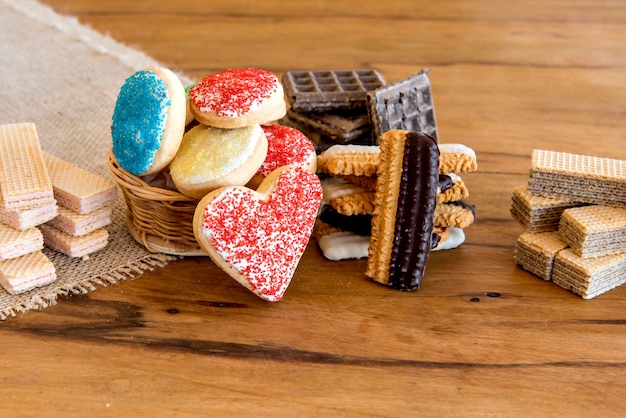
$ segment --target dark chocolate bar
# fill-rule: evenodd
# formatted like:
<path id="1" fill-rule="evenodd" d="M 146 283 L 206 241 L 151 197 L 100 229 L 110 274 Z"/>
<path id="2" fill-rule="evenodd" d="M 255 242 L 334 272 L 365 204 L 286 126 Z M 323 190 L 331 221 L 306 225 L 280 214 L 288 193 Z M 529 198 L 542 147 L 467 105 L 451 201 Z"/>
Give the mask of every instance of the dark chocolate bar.
<path id="1" fill-rule="evenodd" d="M 359 139 L 366 135 L 371 136 L 371 128 L 368 114 L 365 110 L 349 111 L 321 112 L 299 112 L 289 109 L 286 115 L 291 119 L 313 130 L 338 143 L 347 143 L 354 140 Z"/>
<path id="2" fill-rule="evenodd" d="M 378 71 L 370 69 L 360 70 L 338 70 L 316 71 L 290 71 L 285 73 L 282 78 L 282 82 L 286 97 L 292 110 L 306 112 L 320 112 L 334 110 L 347 110 L 361 108 L 365 108 L 367 103 L 367 93 L 385 85 L 385 80 Z"/>

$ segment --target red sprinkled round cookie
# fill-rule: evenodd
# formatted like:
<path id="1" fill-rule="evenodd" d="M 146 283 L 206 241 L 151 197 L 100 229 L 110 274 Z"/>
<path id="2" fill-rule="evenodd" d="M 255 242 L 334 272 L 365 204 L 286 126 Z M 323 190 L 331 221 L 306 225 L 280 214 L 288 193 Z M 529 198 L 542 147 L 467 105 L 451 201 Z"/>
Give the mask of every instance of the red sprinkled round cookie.
<path id="1" fill-rule="evenodd" d="M 272 72 L 254 68 L 247 68 L 243 69 L 228 69 L 218 73 L 207 75 L 189 90 L 189 99 L 190 111 L 199 122 L 206 125 L 222 128 L 234 128 L 247 126 L 255 123 L 264 124 L 278 120 L 286 114 L 286 107 L 283 87 L 278 77 Z"/>
<path id="2" fill-rule="evenodd" d="M 193 224 L 196 240 L 218 266 L 245 287 L 264 300 L 275 302 L 281 299 L 287 288 L 310 239 L 323 192 L 320 182 L 315 173 L 301 167 L 283 166 L 266 177 L 257 191 L 241 186 L 224 187 L 210 192 L 199 203 L 195 212 Z"/>
<path id="3" fill-rule="evenodd" d="M 263 163 L 247 186 L 251 188 L 257 188 L 263 179 L 273 171 L 280 167 L 290 165 L 299 166 L 315 172 L 317 165 L 317 158 L 314 146 L 307 136 L 297 129 L 288 126 L 278 125 L 264 125 L 262 128 L 268 141 L 268 148 L 267 155 Z"/>

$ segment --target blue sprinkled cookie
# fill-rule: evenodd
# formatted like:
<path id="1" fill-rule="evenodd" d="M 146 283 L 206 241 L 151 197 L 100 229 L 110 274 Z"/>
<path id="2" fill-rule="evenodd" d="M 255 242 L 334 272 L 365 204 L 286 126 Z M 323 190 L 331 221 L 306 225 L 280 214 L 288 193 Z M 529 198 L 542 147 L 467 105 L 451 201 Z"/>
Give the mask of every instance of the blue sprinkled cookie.
<path id="1" fill-rule="evenodd" d="M 135 175 L 145 175 L 159 172 L 169 164 L 176 154 L 184 133 L 186 117 L 186 96 L 184 87 L 178 77 L 168 69 L 153 67 L 138 71 L 126 79 L 119 92 L 114 111 L 111 129 L 114 155 L 121 167 Z"/>

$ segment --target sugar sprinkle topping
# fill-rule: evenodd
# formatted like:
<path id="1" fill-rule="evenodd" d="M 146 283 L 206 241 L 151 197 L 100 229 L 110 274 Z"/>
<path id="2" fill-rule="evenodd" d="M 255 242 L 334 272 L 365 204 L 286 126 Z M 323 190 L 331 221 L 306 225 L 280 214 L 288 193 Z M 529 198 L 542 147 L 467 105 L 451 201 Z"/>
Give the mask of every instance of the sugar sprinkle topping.
<path id="1" fill-rule="evenodd" d="M 268 152 L 265 160 L 257 172 L 258 175 L 265 177 L 271 172 L 282 166 L 289 165 L 299 165 L 303 167 L 308 166 L 312 159 L 316 157 L 315 149 L 309 138 L 305 136 L 302 132 L 292 127 L 280 125 L 264 125 L 262 128 L 268 140 Z"/>

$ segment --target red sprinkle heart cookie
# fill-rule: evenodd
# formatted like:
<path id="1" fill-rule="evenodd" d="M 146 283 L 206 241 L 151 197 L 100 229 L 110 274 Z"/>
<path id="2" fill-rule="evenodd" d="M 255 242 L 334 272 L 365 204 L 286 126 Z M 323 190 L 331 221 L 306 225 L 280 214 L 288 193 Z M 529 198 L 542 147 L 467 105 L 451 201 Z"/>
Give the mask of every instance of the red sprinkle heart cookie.
<path id="1" fill-rule="evenodd" d="M 268 175 L 256 191 L 242 186 L 223 187 L 207 194 L 199 203 L 194 216 L 194 233 L 198 243 L 218 266 L 245 287 L 264 300 L 275 302 L 283 297 L 309 241 L 323 193 L 320 182 L 315 173 L 301 167 L 283 166 Z"/>

